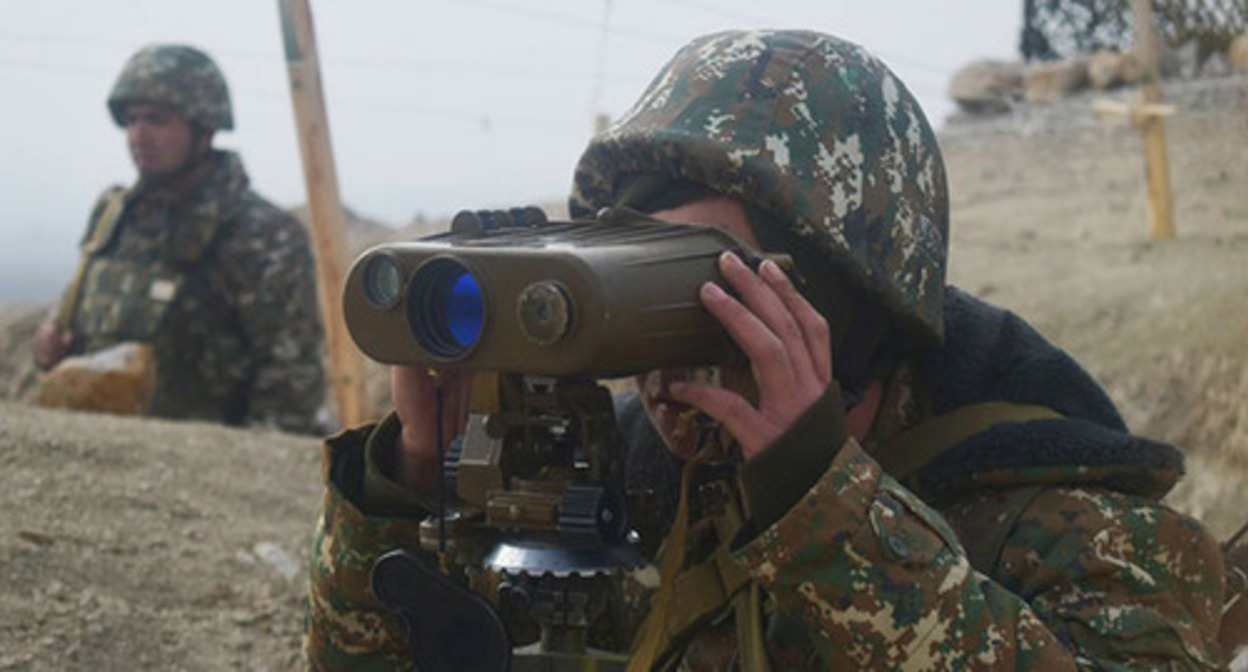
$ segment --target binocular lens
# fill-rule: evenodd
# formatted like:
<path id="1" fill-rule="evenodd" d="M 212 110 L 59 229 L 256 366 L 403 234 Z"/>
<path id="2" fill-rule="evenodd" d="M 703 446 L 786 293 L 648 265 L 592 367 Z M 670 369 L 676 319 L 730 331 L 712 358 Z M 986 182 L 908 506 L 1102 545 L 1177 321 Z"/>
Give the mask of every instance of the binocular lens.
<path id="1" fill-rule="evenodd" d="M 437 358 L 455 359 L 466 353 L 477 343 L 483 327 L 485 314 L 484 299 L 476 277 L 457 261 L 442 258 L 429 261 L 416 272 L 409 292 L 408 317 L 410 326 L 420 345 Z"/>
<path id="2" fill-rule="evenodd" d="M 480 335 L 484 317 L 483 301 L 480 288 L 474 276 L 464 271 L 454 282 L 447 299 L 447 319 L 454 338 L 463 346 L 472 346 Z"/>
<path id="3" fill-rule="evenodd" d="M 391 256 L 380 254 L 369 259 L 364 271 L 364 292 L 367 299 L 375 308 L 386 309 L 396 304 L 400 296 L 401 290 L 401 272 L 396 261 Z"/>

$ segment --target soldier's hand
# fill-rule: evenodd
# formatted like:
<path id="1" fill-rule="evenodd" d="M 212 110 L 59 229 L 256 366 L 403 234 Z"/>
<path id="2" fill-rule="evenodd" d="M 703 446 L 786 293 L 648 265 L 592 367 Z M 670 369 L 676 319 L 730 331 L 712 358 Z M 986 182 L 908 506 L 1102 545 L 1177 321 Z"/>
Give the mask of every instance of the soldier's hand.
<path id="1" fill-rule="evenodd" d="M 33 360 L 40 369 L 45 370 L 54 366 L 66 357 L 72 349 L 74 342 L 74 336 L 72 332 L 60 329 L 55 322 L 49 320 L 40 325 L 35 335 Z"/>
<path id="2" fill-rule="evenodd" d="M 392 370 L 392 396 L 402 428 L 396 452 L 395 475 L 402 484 L 416 491 L 432 492 L 436 486 L 438 453 L 437 444 L 437 400 L 438 386 L 442 387 L 442 432 L 445 445 L 463 432 L 466 422 L 471 392 L 472 374 L 463 370 L 434 372 L 423 367 L 395 366 Z"/>
<path id="3" fill-rule="evenodd" d="M 726 253 L 720 257 L 720 271 L 740 300 L 713 283 L 706 283 L 700 290 L 702 303 L 721 323 L 750 360 L 750 369 L 758 389 L 759 399 L 757 406 L 734 390 L 698 383 L 672 383 L 670 390 L 674 399 L 698 408 L 724 425 L 737 440 L 746 459 L 754 457 L 773 442 L 824 394 L 833 377 L 831 339 L 827 320 L 801 296 L 782 270 L 773 261 L 764 261 L 756 274 L 734 254 Z"/>

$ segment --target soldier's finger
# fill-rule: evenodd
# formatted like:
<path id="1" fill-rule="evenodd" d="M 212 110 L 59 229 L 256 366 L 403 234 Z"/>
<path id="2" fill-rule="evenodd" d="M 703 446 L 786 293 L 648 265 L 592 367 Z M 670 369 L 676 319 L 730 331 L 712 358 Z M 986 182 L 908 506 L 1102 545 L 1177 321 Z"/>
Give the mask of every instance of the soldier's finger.
<path id="1" fill-rule="evenodd" d="M 446 425 L 447 441 L 461 433 L 465 425 L 470 408 L 473 375 L 465 370 L 459 370 L 452 372 L 444 372 L 442 381 L 443 391 L 444 416 Z"/>
<path id="2" fill-rule="evenodd" d="M 744 457 L 748 459 L 758 454 L 778 437 L 781 431 L 740 395 L 723 388 L 701 384 L 683 383 L 672 383 L 669 389 L 674 400 L 697 408 L 719 422 L 734 436 L 741 447 Z"/>
<path id="3" fill-rule="evenodd" d="M 720 258 L 721 273 L 741 298 L 746 307 L 757 316 L 764 326 L 774 334 L 782 344 L 795 373 L 810 371 L 813 365 L 802 330 L 789 307 L 772 286 L 747 266 L 734 253 L 724 253 Z M 764 266 L 769 264 L 774 267 L 774 262 L 764 262 Z"/>
<path id="4" fill-rule="evenodd" d="M 798 324 L 808 351 L 813 370 L 821 383 L 830 383 L 833 377 L 833 357 L 829 324 L 826 318 L 820 313 L 801 295 L 788 277 L 774 261 L 766 260 L 761 264 L 759 273 L 778 295 Z"/>
<path id="5" fill-rule="evenodd" d="M 761 391 L 765 396 L 773 390 L 783 390 L 787 380 L 791 382 L 792 368 L 785 345 L 762 321 L 758 316 L 716 284 L 707 282 L 701 287 L 700 296 L 705 307 L 722 324 L 729 335 L 750 361 Z"/>

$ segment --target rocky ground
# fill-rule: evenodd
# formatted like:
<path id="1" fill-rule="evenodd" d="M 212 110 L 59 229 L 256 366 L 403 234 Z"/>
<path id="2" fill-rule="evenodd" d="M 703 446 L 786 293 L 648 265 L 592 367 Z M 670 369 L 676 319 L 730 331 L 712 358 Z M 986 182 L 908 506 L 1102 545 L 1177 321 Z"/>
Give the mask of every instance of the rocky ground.
<path id="1" fill-rule="evenodd" d="M 1179 237 L 1172 241 L 1149 241 L 1140 135 L 1122 119 L 1095 121 L 1089 96 L 1040 110 L 1020 109 L 1001 118 L 951 121 L 941 134 L 953 193 L 952 283 L 1022 314 L 1087 365 L 1106 385 L 1134 429 L 1187 447 L 1190 474 L 1168 502 L 1201 518 L 1220 536 L 1248 518 L 1248 493 L 1241 485 L 1248 472 L 1248 311 L 1244 311 L 1248 267 L 1248 80 L 1226 80 L 1167 87 L 1180 111 L 1166 121 Z M 283 670 L 297 668 L 304 567 L 320 498 L 318 442 L 314 438 L 37 409 L 26 402 L 36 375 L 29 369 L 27 343 L 46 306 L 4 306 L 0 316 L 0 670 Z M 384 374 L 376 368 L 370 389 L 379 402 L 385 399 Z M 375 240 L 379 232 L 369 227 L 356 241 Z"/>
<path id="2" fill-rule="evenodd" d="M 228 670 L 298 670 L 304 567 L 319 495 L 318 442 L 315 438 L 225 429 L 221 427 L 49 411 L 6 402 L 0 405 L 0 626 L 0 670 Z"/>

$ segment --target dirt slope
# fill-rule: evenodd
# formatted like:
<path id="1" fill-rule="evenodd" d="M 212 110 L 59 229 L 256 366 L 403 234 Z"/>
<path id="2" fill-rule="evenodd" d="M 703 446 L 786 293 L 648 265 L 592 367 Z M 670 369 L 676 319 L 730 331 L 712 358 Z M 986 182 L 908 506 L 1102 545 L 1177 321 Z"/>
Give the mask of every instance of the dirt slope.
<path id="1" fill-rule="evenodd" d="M 199 425 L 50 411 L 2 402 L 0 414 L 0 670 L 161 670 L 297 669 L 303 570 L 319 497 L 319 442 L 313 438 Z"/>

